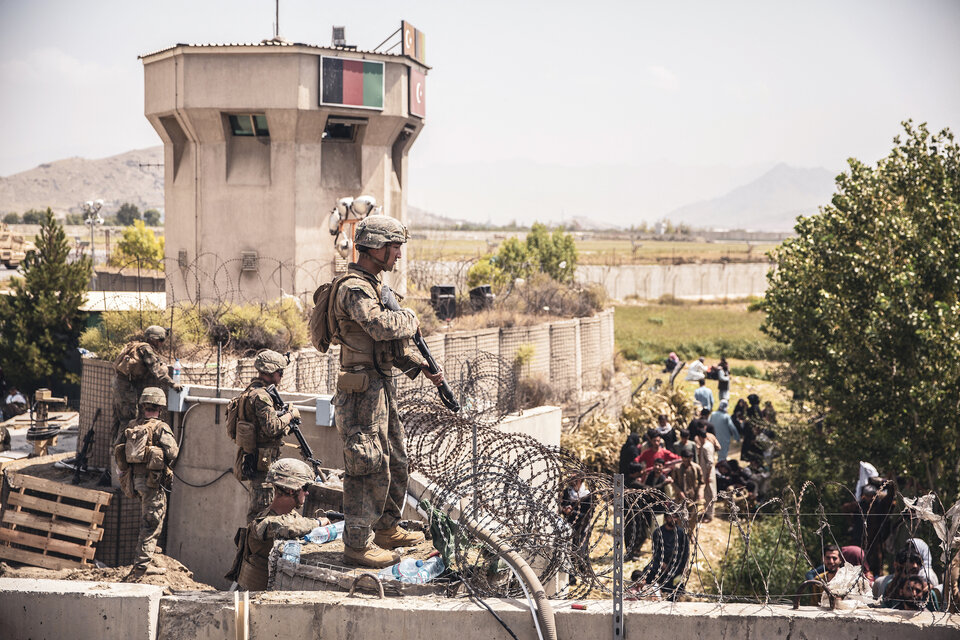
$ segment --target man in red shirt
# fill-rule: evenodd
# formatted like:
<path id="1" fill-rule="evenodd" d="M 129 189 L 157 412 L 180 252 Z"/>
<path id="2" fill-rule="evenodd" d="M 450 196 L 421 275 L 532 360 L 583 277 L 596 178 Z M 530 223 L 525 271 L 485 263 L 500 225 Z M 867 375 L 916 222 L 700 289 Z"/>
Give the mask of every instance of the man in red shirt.
<path id="1" fill-rule="evenodd" d="M 669 469 L 679 463 L 681 459 L 680 456 L 670 451 L 663 446 L 663 440 L 655 429 L 649 429 L 646 435 L 647 445 L 636 458 L 634 462 L 644 462 L 646 469 L 652 469 L 655 460 L 663 460 L 665 469 Z"/>

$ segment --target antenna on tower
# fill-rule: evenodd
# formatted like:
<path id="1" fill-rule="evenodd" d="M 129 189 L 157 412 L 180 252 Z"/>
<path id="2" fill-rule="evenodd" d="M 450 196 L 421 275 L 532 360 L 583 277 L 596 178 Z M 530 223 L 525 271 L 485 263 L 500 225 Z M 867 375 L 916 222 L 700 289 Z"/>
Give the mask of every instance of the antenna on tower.
<path id="1" fill-rule="evenodd" d="M 279 0 L 275 0 L 275 12 L 274 35 L 274 39 L 279 39 Z"/>

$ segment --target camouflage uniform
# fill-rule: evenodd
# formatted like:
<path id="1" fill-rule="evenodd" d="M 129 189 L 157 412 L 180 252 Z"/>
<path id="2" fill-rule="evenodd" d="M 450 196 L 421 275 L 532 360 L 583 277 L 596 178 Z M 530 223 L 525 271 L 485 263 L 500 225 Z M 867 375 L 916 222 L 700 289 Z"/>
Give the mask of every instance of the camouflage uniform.
<path id="1" fill-rule="evenodd" d="M 274 495 L 274 487 L 266 482 L 266 472 L 270 465 L 279 458 L 283 438 L 289 431 L 289 419 L 279 416 L 272 400 L 266 390 L 268 383 L 256 377 L 243 392 L 245 396 L 239 419 L 252 422 L 256 426 L 257 438 L 257 470 L 253 475 L 245 478 L 249 483 L 250 501 L 246 518 L 247 523 L 255 518 L 272 503 Z M 243 455 L 242 449 L 238 449 L 238 457 Z"/>
<path id="2" fill-rule="evenodd" d="M 305 517 L 294 511 L 284 514 L 277 514 L 272 508 L 267 508 L 255 517 L 248 526 L 243 551 L 243 558 L 237 581 L 241 588 L 248 591 L 264 590 L 267 586 L 269 554 L 276 539 L 284 540 L 301 538 L 315 528 L 321 526 L 321 520 Z"/>
<path id="3" fill-rule="evenodd" d="M 161 531 L 167 503 L 165 491 L 161 485 L 169 471 L 169 467 L 177 458 L 179 451 L 177 443 L 169 426 L 164 422 L 155 418 L 142 418 L 130 422 L 126 428 L 119 433 L 115 442 L 114 451 L 118 466 L 122 473 L 130 473 L 132 477 L 132 488 L 141 501 L 141 518 L 138 542 L 138 552 L 134 565 L 143 568 L 149 564 L 155 549 Z M 145 463 L 128 463 L 125 453 L 125 447 L 130 429 L 139 425 L 148 425 L 152 430 L 152 437 L 149 441 L 151 446 L 160 448 L 163 453 L 164 469 L 157 471 L 149 471 Z"/>
<path id="4" fill-rule="evenodd" d="M 113 385 L 113 408 L 114 418 L 112 435 L 115 439 L 121 425 L 126 425 L 132 420 L 137 419 L 137 409 L 140 396 L 146 387 L 157 387 L 165 390 L 175 385 L 168 374 L 166 363 L 148 342 L 135 342 L 137 355 L 145 370 L 145 374 L 141 377 L 132 378 L 117 372 Z"/>
<path id="5" fill-rule="evenodd" d="M 391 377 L 392 368 L 397 367 L 412 379 L 418 375 L 424 362 L 419 353 L 410 349 L 409 340 L 419 327 L 415 316 L 410 310 L 390 311 L 381 302 L 381 283 L 378 277 L 351 263 L 335 294 L 334 312 L 338 329 L 336 337 L 341 346 L 341 370 L 333 402 L 335 425 L 343 442 L 345 471 L 343 501 L 345 520 L 344 545 L 356 549 L 366 548 L 373 539 L 373 531 L 393 528 L 400 520 L 406 492 L 408 468 L 404 431 L 397 412 L 395 383 Z"/>

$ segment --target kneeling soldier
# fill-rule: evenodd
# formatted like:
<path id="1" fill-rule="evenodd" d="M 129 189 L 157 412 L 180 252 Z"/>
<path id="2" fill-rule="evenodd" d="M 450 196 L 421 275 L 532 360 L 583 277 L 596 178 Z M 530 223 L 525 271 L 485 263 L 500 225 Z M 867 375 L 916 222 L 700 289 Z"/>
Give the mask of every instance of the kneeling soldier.
<path id="1" fill-rule="evenodd" d="M 269 507 L 258 514 L 249 524 L 247 528 L 237 532 L 238 555 L 231 573 L 227 575 L 227 579 L 235 579 L 241 589 L 249 591 L 266 590 L 268 581 L 268 559 L 275 540 L 301 538 L 317 527 L 329 524 L 329 520 L 303 517 L 294 510 L 303 506 L 308 485 L 314 481 L 315 476 L 311 465 L 296 459 L 284 458 L 271 463 L 265 481 L 274 488 L 274 497 Z"/>
<path id="2" fill-rule="evenodd" d="M 172 475 L 169 467 L 177 458 L 179 451 L 177 443 L 169 426 L 159 419 L 161 409 L 166 403 L 165 393 L 157 387 L 146 387 L 140 397 L 142 417 L 132 421 L 118 434 L 114 448 L 114 453 L 120 473 L 120 484 L 126 496 L 131 498 L 139 496 L 141 503 L 141 519 L 138 543 L 138 553 L 130 577 L 136 578 L 148 573 L 162 573 L 160 569 L 148 566 L 151 562 L 162 527 L 166 509 L 166 493 L 163 487 Z"/>

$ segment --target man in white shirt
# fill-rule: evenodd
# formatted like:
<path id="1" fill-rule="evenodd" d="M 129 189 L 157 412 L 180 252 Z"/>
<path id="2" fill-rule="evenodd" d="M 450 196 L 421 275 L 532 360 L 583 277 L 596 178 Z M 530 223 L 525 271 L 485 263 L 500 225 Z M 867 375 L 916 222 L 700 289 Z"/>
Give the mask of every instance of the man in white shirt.
<path id="1" fill-rule="evenodd" d="M 690 381 L 698 381 L 704 379 L 706 370 L 704 357 L 701 357 L 689 365 L 688 372 L 685 377 L 685 380 Z"/>

